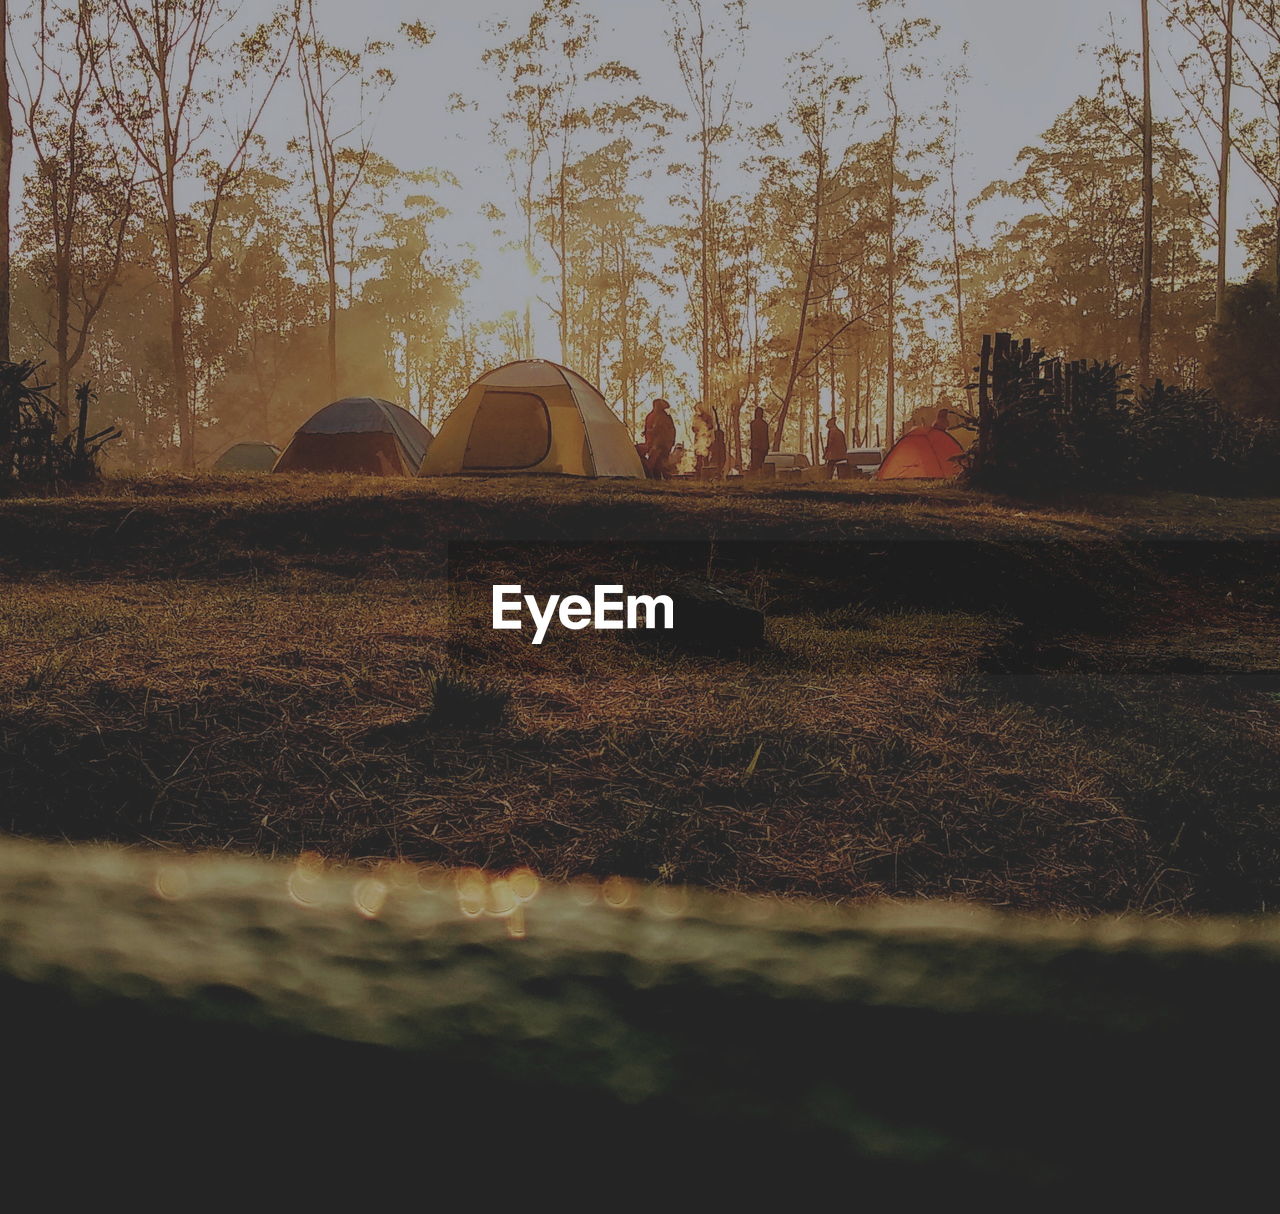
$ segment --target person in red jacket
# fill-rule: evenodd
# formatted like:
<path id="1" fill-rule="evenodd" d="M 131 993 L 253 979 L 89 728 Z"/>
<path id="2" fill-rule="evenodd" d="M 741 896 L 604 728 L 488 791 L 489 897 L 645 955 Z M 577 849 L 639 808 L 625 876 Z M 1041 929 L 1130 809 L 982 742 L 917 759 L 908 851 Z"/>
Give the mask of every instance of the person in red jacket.
<path id="1" fill-rule="evenodd" d="M 644 430 L 645 463 L 647 475 L 652 479 L 666 479 L 668 463 L 676 441 L 676 431 L 674 421 L 670 415 L 670 406 L 666 400 L 659 398 L 654 401 L 651 411 L 645 419 Z"/>

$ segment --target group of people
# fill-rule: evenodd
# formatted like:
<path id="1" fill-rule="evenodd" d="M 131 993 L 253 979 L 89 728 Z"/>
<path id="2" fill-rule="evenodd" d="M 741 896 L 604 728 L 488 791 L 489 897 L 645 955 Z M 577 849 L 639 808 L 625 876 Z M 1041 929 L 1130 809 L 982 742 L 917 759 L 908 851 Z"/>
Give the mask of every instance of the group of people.
<path id="1" fill-rule="evenodd" d="M 676 449 L 677 437 L 675 422 L 671 415 L 669 402 L 660 398 L 655 400 L 644 422 L 643 441 L 638 447 L 649 479 L 667 479 L 674 473 L 673 456 Z M 756 407 L 749 425 L 748 442 L 749 457 L 748 472 L 758 472 L 764 468 L 771 446 L 770 427 L 762 407 Z M 722 429 L 716 423 L 708 451 L 697 456 L 697 472 L 724 473 L 727 461 L 727 447 Z M 848 451 L 847 439 L 836 418 L 828 419 L 823 459 L 829 470 L 846 459 Z"/>

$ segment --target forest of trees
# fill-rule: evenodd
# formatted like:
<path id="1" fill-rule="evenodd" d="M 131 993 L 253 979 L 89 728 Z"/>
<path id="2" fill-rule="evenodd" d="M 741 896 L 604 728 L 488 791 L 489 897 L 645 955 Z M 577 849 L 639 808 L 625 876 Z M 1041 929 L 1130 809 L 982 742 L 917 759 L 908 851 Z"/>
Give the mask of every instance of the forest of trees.
<path id="1" fill-rule="evenodd" d="M 43 361 L 54 399 L 68 407 L 80 382 L 94 383 L 96 428 L 120 426 L 114 461 L 129 468 L 195 468 L 233 440 L 282 439 L 321 404 L 351 392 L 401 401 L 434 427 L 486 366 L 535 354 L 559 358 L 595 381 L 634 431 L 652 394 L 669 395 L 686 424 L 697 407 L 720 416 L 735 462 L 752 408 L 765 408 L 780 449 L 812 451 L 831 413 L 861 442 L 886 441 L 944 396 L 963 409 L 978 336 L 1000 329 L 1033 336 L 1053 353 L 1122 362 L 1147 379 L 1219 388 L 1225 403 L 1253 416 L 1277 410 L 1276 286 L 1280 223 L 1280 8 L 1257 0 L 1122 0 L 1160 39 L 1156 65 L 1176 103 L 1150 115 L 1151 53 L 1118 42 L 1094 50 L 1095 82 L 1027 149 L 1009 148 L 1013 174 L 969 198 L 958 184 L 967 142 L 964 62 L 940 63 L 937 24 L 904 0 L 858 0 L 865 36 L 877 49 L 875 74 L 854 75 L 834 39 L 784 59 L 785 112 L 751 112 L 736 95 L 751 18 L 749 0 L 652 0 L 663 10 L 671 62 L 662 96 L 632 67 L 602 55 L 594 0 L 530 0 L 527 20 L 492 27 L 482 66 L 503 100 L 485 155 L 506 166 L 506 193 L 488 199 L 431 164 L 392 164 L 375 148 L 375 119 L 395 85 L 389 57 L 450 55 L 449 32 L 406 23 L 391 42 L 339 45 L 327 38 L 313 0 L 289 0 L 273 13 L 227 0 L 42 0 L 9 8 L 9 92 L 14 138 L 30 170 L 12 186 L 11 355 Z M 554 341 L 536 343 L 531 301 L 498 315 L 476 315 L 471 289 L 482 267 L 437 239 L 439 221 L 461 207 L 484 216 L 518 255 L 554 323 Z M 1260 199 L 1255 225 L 1228 231 L 1229 189 Z M 1250 282 L 1226 284 L 1226 251 L 1239 240 L 1248 251 Z M 265 136 L 274 106 L 298 116 L 285 143 Z M 914 110 L 911 84 L 933 75 L 942 101 Z M 976 236 L 975 216 L 1000 206 L 994 237 Z"/>

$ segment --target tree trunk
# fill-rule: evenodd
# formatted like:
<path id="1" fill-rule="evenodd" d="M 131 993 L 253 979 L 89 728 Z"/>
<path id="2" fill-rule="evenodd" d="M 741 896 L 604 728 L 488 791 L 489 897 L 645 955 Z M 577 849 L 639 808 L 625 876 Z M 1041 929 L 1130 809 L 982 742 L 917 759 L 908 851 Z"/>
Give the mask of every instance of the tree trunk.
<path id="1" fill-rule="evenodd" d="M 558 215 L 558 256 L 560 276 L 560 299 L 559 338 L 561 363 L 567 365 L 571 362 L 569 347 L 569 279 L 567 241 L 566 156 L 562 155 L 559 170 L 559 191 L 557 203 Z"/>
<path id="2" fill-rule="evenodd" d="M 338 399 L 337 318 L 338 297 L 336 237 L 336 214 L 333 197 L 333 186 L 330 182 L 329 194 L 326 204 L 324 241 L 327 277 L 327 362 L 330 400 Z"/>
<path id="3" fill-rule="evenodd" d="M 1154 187 L 1153 121 L 1152 112 L 1149 13 L 1149 0 L 1141 0 L 1143 85 L 1143 121 L 1142 144 L 1143 178 L 1142 197 L 1143 201 L 1142 272 L 1139 330 L 1138 384 L 1142 388 L 1150 385 L 1152 334 Z"/>
<path id="4" fill-rule="evenodd" d="M 1274 235 L 1273 268 L 1275 279 L 1275 289 L 1278 297 L 1280 297 L 1280 183 L 1277 183 L 1277 199 L 1275 212 Z M 1280 130 L 1280 106 L 1278 106 L 1277 121 L 1277 129 Z"/>
<path id="5" fill-rule="evenodd" d="M 535 282 L 536 278 L 532 216 L 533 199 L 531 191 L 527 196 L 526 225 L 526 232 L 524 250 L 530 289 L 536 291 Z M 523 318 L 523 348 L 522 357 L 529 360 L 534 355 L 532 299 L 527 297 L 525 303 Z"/>
<path id="6" fill-rule="evenodd" d="M 7 63 L 7 0 L 0 0 L 0 361 L 10 361 L 11 260 L 10 255 L 10 205 L 13 135 Z"/>
<path id="7" fill-rule="evenodd" d="M 191 471 L 195 469 L 194 434 L 194 412 L 190 395 L 190 384 L 185 343 L 185 286 L 181 271 L 178 218 L 173 203 L 173 184 L 170 178 L 166 195 L 165 231 L 167 247 L 170 296 L 170 344 L 174 393 L 178 426 L 180 463 L 184 470 Z"/>
<path id="8" fill-rule="evenodd" d="M 165 220 L 170 294 L 170 342 L 173 383 L 179 434 L 179 450 L 181 466 L 187 472 L 195 469 L 194 436 L 194 412 L 190 394 L 190 384 L 185 343 L 185 286 L 181 271 L 178 218 L 173 203 L 173 187 L 171 179 L 169 183 Z"/>
<path id="9" fill-rule="evenodd" d="M 69 430 L 72 425 L 69 382 L 70 378 L 70 291 L 69 272 L 63 267 L 59 267 L 55 289 L 56 300 L 55 351 L 57 367 L 56 394 L 55 399 L 63 414 L 58 425 Z"/>
<path id="10" fill-rule="evenodd" d="M 730 463 L 738 468 L 742 468 L 742 444 L 741 440 L 742 422 L 742 417 L 746 401 L 745 390 L 732 397 L 734 402 L 729 411 L 729 425 L 726 437 L 726 458 Z"/>
<path id="11" fill-rule="evenodd" d="M 703 131 L 700 194 L 701 229 L 700 242 L 701 344 L 700 389 L 701 405 L 709 404 L 710 394 L 710 372 L 711 350 L 710 327 L 710 252 L 709 243 L 710 213 L 710 134 L 704 118 Z"/>
<path id="12" fill-rule="evenodd" d="M 1225 64 L 1222 94 L 1221 143 L 1219 169 L 1217 219 L 1218 225 L 1215 312 L 1216 323 L 1223 324 L 1225 317 L 1226 272 L 1228 244 L 1228 197 L 1231 142 L 1231 108 L 1234 62 L 1234 22 L 1235 0 L 1227 0 L 1225 23 Z"/>
<path id="13" fill-rule="evenodd" d="M 194 414 L 185 344 L 184 321 L 184 298 L 185 290 L 180 277 L 175 275 L 171 280 L 170 333 L 173 367 L 173 381 L 174 393 L 177 400 L 181 465 L 186 472 L 195 470 L 194 431 Z"/>
<path id="14" fill-rule="evenodd" d="M 889 152 L 888 175 L 887 240 L 886 268 L 887 282 L 887 311 L 886 326 L 887 342 L 885 428 L 886 446 L 892 446 L 895 432 L 897 283 L 896 278 L 896 167 L 899 120 L 896 99 L 894 99 Z"/>
<path id="15" fill-rule="evenodd" d="M 958 193 L 956 179 L 955 147 L 954 142 L 950 164 L 950 219 L 954 302 L 956 313 L 956 335 L 960 374 L 966 384 L 969 378 L 969 368 L 967 364 L 967 337 L 964 314 L 964 297 L 961 253 L 958 229 Z M 973 406 L 973 390 L 967 389 L 970 412 Z"/>
<path id="16" fill-rule="evenodd" d="M 1274 258 L 1273 271 L 1276 292 L 1280 296 L 1280 200 L 1278 200 L 1275 213 L 1274 236 L 1275 253 Z"/>
<path id="17" fill-rule="evenodd" d="M 820 152 L 819 166 L 814 193 L 813 212 L 814 216 L 804 288 L 787 384 L 775 428 L 775 451 L 785 447 L 785 428 L 800 372 L 810 306 L 812 302 L 814 284 L 821 250 L 822 197 L 825 186 L 825 159 Z"/>
<path id="18" fill-rule="evenodd" d="M 865 385 L 864 398 L 866 410 L 866 428 L 864 436 L 867 445 L 872 445 L 870 439 L 875 425 L 874 418 L 873 375 L 874 370 L 871 359 L 866 359 L 865 364 Z M 879 446 L 878 429 L 877 432 L 877 440 L 874 445 Z"/>
<path id="19" fill-rule="evenodd" d="M 330 399 L 335 401 L 338 397 L 337 323 L 337 288 L 336 275 L 331 273 L 328 286 L 327 331 L 326 339 L 327 349 L 327 363 Z"/>
<path id="20" fill-rule="evenodd" d="M 849 390 L 848 380 L 851 375 L 853 382 L 853 405 L 852 416 L 854 420 L 853 433 L 857 436 L 853 443 L 858 446 L 868 445 L 862 441 L 865 432 L 865 424 L 863 406 L 862 377 L 862 343 L 860 338 L 854 348 L 852 365 L 847 369 L 846 382 L 846 391 Z"/>
<path id="21" fill-rule="evenodd" d="M 815 364 L 813 372 L 813 409 L 811 435 L 812 461 L 816 466 L 818 462 L 818 447 L 820 427 L 821 403 L 821 363 L 819 359 Z"/>

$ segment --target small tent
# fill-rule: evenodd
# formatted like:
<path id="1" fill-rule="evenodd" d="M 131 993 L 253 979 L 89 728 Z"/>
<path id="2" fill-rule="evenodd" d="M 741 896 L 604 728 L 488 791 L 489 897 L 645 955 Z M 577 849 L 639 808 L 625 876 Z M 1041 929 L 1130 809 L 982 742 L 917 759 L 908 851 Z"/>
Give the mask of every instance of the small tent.
<path id="1" fill-rule="evenodd" d="M 946 430 L 935 427 L 916 427 L 904 434 L 885 456 L 876 473 L 876 479 L 945 479 L 957 477 L 961 469 L 955 458 L 964 453 L 961 445 Z"/>
<path id="2" fill-rule="evenodd" d="M 589 477 L 644 477 L 644 469 L 632 438 L 596 388 L 572 370 L 545 360 L 525 360 L 498 367 L 475 382 L 441 427 L 421 466 L 421 476 L 478 474 L 483 475 L 554 474 Z"/>
<path id="3" fill-rule="evenodd" d="M 218 473 L 252 473 L 271 472 L 280 455 L 280 450 L 272 444 L 262 441 L 244 441 L 233 444 L 223 451 L 213 464 L 211 470 Z"/>
<path id="4" fill-rule="evenodd" d="M 369 397 L 351 397 L 330 404 L 311 417 L 297 432 L 275 466 L 275 472 L 351 473 L 380 476 L 414 475 L 432 441 L 432 435 L 420 421 L 405 409 L 385 400 Z"/>

